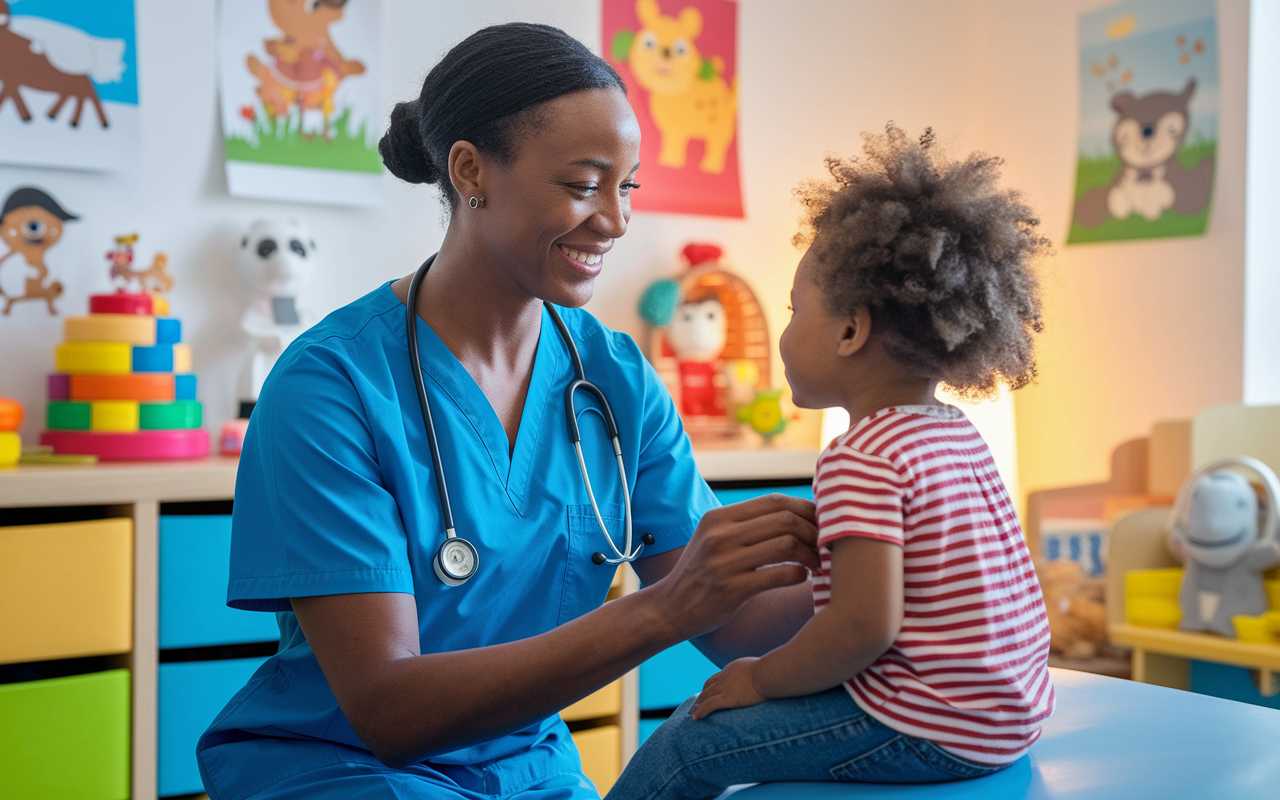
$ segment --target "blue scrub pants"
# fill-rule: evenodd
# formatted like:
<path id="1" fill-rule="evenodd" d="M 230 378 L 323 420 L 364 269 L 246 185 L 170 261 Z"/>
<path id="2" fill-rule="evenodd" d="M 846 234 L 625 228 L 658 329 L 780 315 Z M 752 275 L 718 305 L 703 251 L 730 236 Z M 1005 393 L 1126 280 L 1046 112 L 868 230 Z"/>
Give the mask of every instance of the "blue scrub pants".
<path id="1" fill-rule="evenodd" d="M 198 753 L 202 779 L 211 800 L 444 800 L 494 800 L 501 797 L 516 800 L 600 800 L 599 792 L 583 773 L 577 751 L 542 742 L 529 749 L 480 765 L 417 764 L 401 770 L 384 766 L 366 750 L 320 741 L 263 737 L 212 746 Z"/>

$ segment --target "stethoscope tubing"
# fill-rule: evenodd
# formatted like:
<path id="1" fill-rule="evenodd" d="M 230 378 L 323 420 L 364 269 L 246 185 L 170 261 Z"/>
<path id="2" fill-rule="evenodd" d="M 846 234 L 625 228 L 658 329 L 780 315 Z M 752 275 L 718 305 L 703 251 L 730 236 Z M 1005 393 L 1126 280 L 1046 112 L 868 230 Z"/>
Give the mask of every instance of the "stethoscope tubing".
<path id="1" fill-rule="evenodd" d="M 597 552 L 593 557 L 594 563 L 615 565 L 634 561 L 654 538 L 647 533 L 642 543 L 632 550 L 632 524 L 631 501 L 618 427 L 610 405 L 602 390 L 586 378 L 580 354 L 567 327 L 553 305 L 544 301 L 544 306 L 566 347 L 573 367 L 574 379 L 566 389 L 565 400 L 569 436 L 573 445 L 581 476 L 597 523 L 613 554 L 612 558 Z M 597 412 L 604 422 L 617 464 L 624 501 L 624 549 L 619 550 L 605 524 L 596 499 L 582 452 L 580 429 L 574 396 L 579 389 L 596 397 L 601 408 L 585 408 L 582 413 Z M 417 300 L 422 280 L 438 254 L 433 254 L 420 266 L 411 279 L 406 303 L 408 346 L 415 386 L 428 440 L 445 529 L 446 541 L 457 539 L 475 552 L 474 546 L 457 536 L 426 390 L 417 336 Z M 449 585 L 458 585 L 466 581 L 475 571 L 460 579 L 445 576 L 438 552 L 435 567 L 438 576 Z"/>

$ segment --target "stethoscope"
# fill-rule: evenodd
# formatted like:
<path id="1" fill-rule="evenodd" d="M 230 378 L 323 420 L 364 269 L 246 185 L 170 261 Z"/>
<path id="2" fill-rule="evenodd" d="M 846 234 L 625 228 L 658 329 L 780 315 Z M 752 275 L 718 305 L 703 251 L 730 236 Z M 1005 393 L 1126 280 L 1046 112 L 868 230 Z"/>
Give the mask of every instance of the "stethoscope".
<path id="1" fill-rule="evenodd" d="M 632 525 L 631 502 L 617 425 L 610 405 L 599 387 L 586 379 L 579 353 L 568 330 L 554 306 L 543 302 L 571 358 L 575 377 L 566 390 L 565 401 L 570 438 L 574 446 L 580 472 L 595 518 L 613 556 L 598 551 L 591 556 L 595 565 L 628 563 L 639 557 L 645 545 L 653 545 L 654 535 L 647 533 L 641 536 L 641 544 L 632 550 Z M 439 253 L 429 257 L 418 269 L 411 280 L 407 300 L 408 347 L 414 379 L 428 440 L 445 529 L 445 540 L 438 549 L 433 564 L 436 575 L 446 585 L 458 587 L 477 572 L 479 559 L 476 547 L 456 533 L 424 380 L 416 333 L 418 292 L 423 278 Z M 618 468 L 624 501 L 625 546 L 620 552 L 610 535 L 598 507 L 583 455 L 574 397 L 579 388 L 595 396 L 601 409 L 585 408 L 601 416 L 611 441 Z"/>

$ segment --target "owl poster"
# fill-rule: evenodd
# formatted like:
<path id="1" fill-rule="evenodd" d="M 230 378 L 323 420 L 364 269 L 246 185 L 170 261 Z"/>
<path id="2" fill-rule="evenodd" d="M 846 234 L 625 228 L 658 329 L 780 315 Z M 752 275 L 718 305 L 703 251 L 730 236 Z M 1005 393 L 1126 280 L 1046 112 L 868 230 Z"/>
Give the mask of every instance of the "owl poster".
<path id="1" fill-rule="evenodd" d="M 378 95 L 379 0 L 220 0 L 218 41 L 220 100 L 228 189 L 233 196 L 352 206 L 376 206 L 382 202 L 382 163 L 376 147 L 380 127 Z"/>
<path id="2" fill-rule="evenodd" d="M 602 18 L 603 52 L 627 85 L 630 101 L 642 129 L 640 187 L 632 196 L 632 209 L 743 218 L 738 152 L 739 120 L 738 109 L 739 87 L 736 58 L 737 3 L 730 0 L 603 0 Z"/>
<path id="3" fill-rule="evenodd" d="M 127 171 L 139 167 L 141 150 L 137 49 L 133 0 L 0 0 L 0 163 L 102 171 Z"/>
<path id="4" fill-rule="evenodd" d="M 1079 25 L 1081 101 L 1077 179 L 1068 244 L 1204 234 L 1207 225 L 1215 171 L 1219 102 L 1218 54 L 1214 0 L 1132 0 L 1081 16 Z"/>

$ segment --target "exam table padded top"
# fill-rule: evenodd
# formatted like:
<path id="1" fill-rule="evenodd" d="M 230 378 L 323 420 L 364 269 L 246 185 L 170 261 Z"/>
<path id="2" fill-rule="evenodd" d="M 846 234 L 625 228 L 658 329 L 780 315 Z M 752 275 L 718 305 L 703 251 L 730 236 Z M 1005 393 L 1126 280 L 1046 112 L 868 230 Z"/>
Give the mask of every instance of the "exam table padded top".
<path id="1" fill-rule="evenodd" d="M 1133 798 L 1213 798 L 1217 800 L 1252 800 L 1280 796 L 1280 711 L 1187 692 L 1062 669 L 1052 669 L 1056 690 L 1056 710 L 1029 754 L 1004 771 L 984 778 L 940 784 L 906 785 L 840 783 L 780 783 L 759 785 L 733 793 L 732 800 L 923 800 L 943 797 L 952 800 L 1004 800 L 1011 798 L 1038 800 L 1129 800 Z"/>

